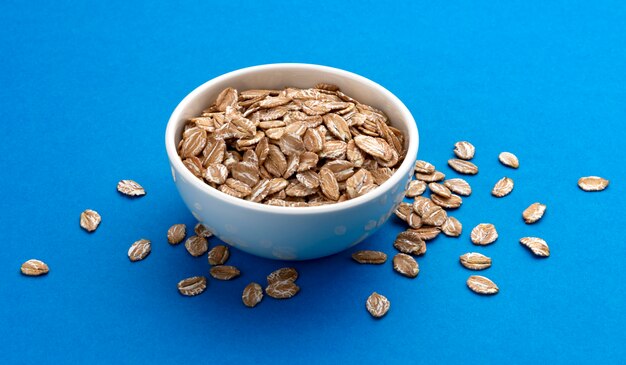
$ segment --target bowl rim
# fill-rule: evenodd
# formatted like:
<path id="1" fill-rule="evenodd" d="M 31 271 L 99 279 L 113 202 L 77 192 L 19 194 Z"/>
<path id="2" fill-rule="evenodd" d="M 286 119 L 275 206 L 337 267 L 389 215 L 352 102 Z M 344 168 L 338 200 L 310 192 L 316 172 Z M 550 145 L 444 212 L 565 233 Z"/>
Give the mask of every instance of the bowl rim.
<path id="1" fill-rule="evenodd" d="M 221 75 L 209 80 L 197 87 L 183 98 L 171 114 L 166 127 L 165 140 L 167 154 L 171 165 L 181 176 L 187 182 L 209 195 L 226 203 L 236 205 L 242 208 L 276 214 L 298 215 L 305 214 L 319 214 L 331 212 L 337 212 L 353 208 L 379 198 L 406 176 L 407 166 L 411 172 L 413 168 L 412 158 L 405 158 L 394 174 L 380 186 L 370 192 L 356 198 L 333 204 L 310 207 L 289 207 L 275 206 L 252 202 L 228 195 L 208 185 L 196 177 L 186 168 L 177 152 L 175 140 L 180 117 L 187 105 L 201 93 L 215 84 L 228 79 L 260 71 L 275 71 L 287 69 L 296 69 L 312 71 L 321 71 L 356 80 L 379 93 L 384 95 L 398 107 L 407 126 L 408 136 L 408 148 L 406 156 L 417 156 L 419 144 L 419 135 L 416 123 L 411 113 L 403 102 L 391 92 L 379 84 L 367 78 L 351 72 L 329 66 L 301 63 L 273 63 L 242 68 Z"/>

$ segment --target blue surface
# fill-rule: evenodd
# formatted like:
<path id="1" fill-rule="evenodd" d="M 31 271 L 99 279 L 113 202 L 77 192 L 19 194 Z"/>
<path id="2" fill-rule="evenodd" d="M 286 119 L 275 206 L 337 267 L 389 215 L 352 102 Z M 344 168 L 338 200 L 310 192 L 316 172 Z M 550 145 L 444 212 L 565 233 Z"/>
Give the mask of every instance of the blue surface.
<path id="1" fill-rule="evenodd" d="M 626 114 L 626 4 L 622 1 L 565 1 L 465 2 L 343 3 L 223 2 L 189 1 L 177 6 L 156 2 L 4 1 L 0 3 L 0 107 L 0 145 L 2 206 L 0 264 L 0 363 L 203 363 L 230 362 L 319 363 L 342 362 L 617 363 L 626 358 L 624 203 L 626 175 L 623 160 Z M 170 247 L 164 233 L 172 223 L 194 223 L 172 184 L 163 142 L 165 123 L 178 101 L 202 82 L 236 68 L 274 62 L 310 62 L 338 67 L 364 75 L 384 85 L 406 103 L 418 121 L 421 137 L 419 157 L 433 162 L 450 177 L 455 175 L 446 165 L 455 141 L 465 139 L 476 144 L 479 175 L 467 178 L 475 192 L 454 215 L 464 223 L 464 234 L 458 239 L 442 237 L 428 244 L 428 254 L 418 259 L 422 272 L 415 281 L 396 275 L 390 266 L 360 266 L 351 262 L 349 251 L 317 261 L 297 263 L 302 291 L 290 301 L 266 299 L 253 311 L 241 305 L 241 290 L 250 281 L 263 282 L 265 274 L 283 264 L 234 251 L 229 262 L 242 268 L 243 276 L 231 282 L 210 281 L 207 291 L 197 298 L 180 297 L 175 288 L 179 279 L 207 272 L 206 258 L 193 259 L 182 246 Z M 494 266 L 483 273 L 498 283 L 502 291 L 494 297 L 475 296 L 464 284 L 470 273 L 458 264 L 459 254 L 477 250 L 494 258 Z M 493 222 L 501 235 L 493 246 L 478 249 L 469 242 L 469 230 L 479 222 Z M 376 248 L 393 255 L 392 241 L 402 227 L 395 219 L 357 248 Z M 372 320 L 363 305 L 372 290 L 385 294 L 393 304 L 383 320 Z M 535 259 L 517 241 L 528 234 L 546 238 L 553 252 L 549 259 Z M 120 178 L 133 178 L 145 186 L 149 195 L 132 201 L 117 194 L 114 187 Z M 131 264 L 125 254 L 130 244 L 141 236 L 153 240 L 153 253 L 144 261 Z M 575 184 L 583 174 L 609 177 L 612 185 L 602 193 L 582 193 Z M 51 265 L 49 276 L 29 279 L 18 274 L 21 262 L 38 257 Z M 86 208 L 96 209 L 104 216 L 101 227 L 91 236 L 78 227 L 79 213 Z M 549 211 L 539 224 L 528 226 L 521 221 L 521 210 L 534 201 L 546 202 Z M 498 200 L 488 194 L 494 182 L 505 175 L 515 178 L 515 192 Z M 518 154 L 520 170 L 508 170 L 497 162 L 497 154 L 505 149 Z"/>

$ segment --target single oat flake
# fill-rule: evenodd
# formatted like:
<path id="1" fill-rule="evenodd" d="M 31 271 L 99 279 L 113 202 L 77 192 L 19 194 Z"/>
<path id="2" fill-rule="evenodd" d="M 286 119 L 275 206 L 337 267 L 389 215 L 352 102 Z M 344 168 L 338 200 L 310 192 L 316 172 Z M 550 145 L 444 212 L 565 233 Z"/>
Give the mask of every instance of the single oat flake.
<path id="1" fill-rule="evenodd" d="M 424 193 L 427 186 L 425 182 L 423 181 L 417 180 L 414 180 L 410 181 L 407 189 L 405 193 L 405 196 L 409 198 L 413 198 L 417 196 L 421 195 Z"/>
<path id="2" fill-rule="evenodd" d="M 449 160 L 448 161 L 448 165 L 454 170 L 459 173 L 463 174 L 474 175 L 478 173 L 478 167 L 474 164 L 468 161 L 463 160 L 459 159 L 451 159 Z"/>
<path id="3" fill-rule="evenodd" d="M 414 175 L 416 179 L 421 181 L 428 182 L 435 182 L 440 181 L 445 179 L 445 174 L 439 171 L 434 171 L 433 173 L 427 174 L 416 172 Z"/>
<path id="4" fill-rule="evenodd" d="M 399 253 L 394 256 L 393 261 L 393 266 L 394 270 L 404 276 L 411 278 L 415 278 L 419 273 L 419 266 L 413 257 L 403 253 Z"/>
<path id="5" fill-rule="evenodd" d="M 207 284 L 207 279 L 203 276 L 194 276 L 180 281 L 177 285 L 178 290 L 182 295 L 187 296 L 195 296 L 200 294 L 205 291 Z"/>
<path id="6" fill-rule="evenodd" d="M 211 276 L 216 279 L 221 280 L 232 280 L 240 275 L 240 270 L 233 266 L 222 265 L 219 265 L 211 267 L 210 272 Z"/>
<path id="7" fill-rule="evenodd" d="M 151 250 L 151 242 L 146 239 L 141 239 L 134 242 L 131 246 L 128 251 L 128 255 L 129 259 L 133 262 L 142 260 L 150 254 Z"/>
<path id="8" fill-rule="evenodd" d="M 446 198 L 439 195 L 433 194 L 435 195 L 431 195 L 431 200 L 437 205 L 445 209 L 454 209 L 459 208 L 462 204 L 462 198 L 457 195 L 453 194 Z"/>
<path id="9" fill-rule="evenodd" d="M 384 316 L 388 311 L 390 307 L 390 302 L 386 297 L 375 292 L 373 292 L 368 298 L 366 302 L 366 308 L 371 315 L 375 318 L 380 318 Z"/>
<path id="10" fill-rule="evenodd" d="M 27 276 L 39 276 L 47 274 L 49 271 L 48 265 L 41 261 L 36 259 L 31 259 L 21 264 L 21 273 Z"/>
<path id="11" fill-rule="evenodd" d="M 441 227 L 441 231 L 447 236 L 454 237 L 458 237 L 461 235 L 462 231 L 462 226 L 461 222 L 457 219 L 449 216 L 442 226 Z"/>
<path id="12" fill-rule="evenodd" d="M 120 180 L 117 186 L 117 190 L 121 193 L 128 196 L 136 197 L 145 195 L 146 193 L 144 189 L 141 185 L 136 182 L 132 180 Z"/>
<path id="13" fill-rule="evenodd" d="M 414 172 L 424 174 L 431 174 L 435 172 L 435 166 L 428 162 L 421 160 L 417 160 L 415 163 L 414 168 Z"/>
<path id="14" fill-rule="evenodd" d="M 460 159 L 467 160 L 469 160 L 473 158 L 475 153 L 475 147 L 469 142 L 465 141 L 461 141 L 456 143 L 455 144 L 454 154 Z"/>
<path id="15" fill-rule="evenodd" d="M 88 209 L 81 213 L 80 218 L 80 226 L 88 232 L 92 232 L 96 230 L 101 222 L 101 217 L 98 212 Z"/>
<path id="16" fill-rule="evenodd" d="M 245 306 L 250 308 L 255 307 L 259 303 L 260 303 L 263 298 L 263 289 L 258 283 L 252 282 L 245 287 L 242 294 L 242 300 Z"/>
<path id="17" fill-rule="evenodd" d="M 491 267 L 492 262 L 491 258 L 479 253 L 474 252 L 470 252 L 460 256 L 460 263 L 466 268 L 472 270 L 483 270 Z"/>
<path id="18" fill-rule="evenodd" d="M 578 181 L 578 185 L 582 190 L 590 192 L 601 191 L 607 188 L 609 184 L 609 180 L 596 176 L 588 176 L 586 177 L 581 177 Z"/>
<path id="19" fill-rule="evenodd" d="M 171 226 L 168 230 L 167 235 L 168 243 L 172 244 L 173 245 L 181 243 L 184 239 L 186 235 L 186 225 L 184 224 L 176 224 Z"/>
<path id="20" fill-rule="evenodd" d="M 542 218 L 546 210 L 546 205 L 537 202 L 532 204 L 527 208 L 523 211 L 522 216 L 526 224 L 531 224 L 536 222 Z"/>
<path id="21" fill-rule="evenodd" d="M 292 281 L 286 280 L 284 281 L 280 281 L 274 282 L 268 285 L 265 290 L 266 294 L 273 298 L 278 299 L 287 299 L 292 297 L 296 295 L 301 288 Z"/>
<path id="22" fill-rule="evenodd" d="M 427 248 L 424 240 L 421 235 L 414 230 L 410 229 L 399 233 L 394 242 L 394 247 L 399 251 L 406 254 L 415 255 L 422 255 L 426 253 Z"/>
<path id="23" fill-rule="evenodd" d="M 353 253 L 352 256 L 353 260 L 361 264 L 381 264 L 385 263 L 387 259 L 387 255 L 385 253 L 378 251 L 366 250 L 362 250 Z"/>
<path id="24" fill-rule="evenodd" d="M 444 181 L 443 184 L 452 192 L 462 196 L 467 196 L 471 195 L 472 190 L 470 185 L 464 179 L 458 178 L 449 179 Z"/>
<path id="25" fill-rule="evenodd" d="M 520 239 L 520 243 L 530 249 L 534 255 L 542 257 L 546 257 L 550 256 L 550 250 L 545 240 L 537 237 L 524 237 Z"/>
<path id="26" fill-rule="evenodd" d="M 431 192 L 435 194 L 444 198 L 449 198 L 451 195 L 451 191 L 445 186 L 439 183 L 438 183 L 433 182 L 428 184 L 428 186 Z"/>
<path id="27" fill-rule="evenodd" d="M 513 168 L 517 169 L 519 166 L 519 161 L 517 157 L 513 154 L 509 152 L 503 152 L 499 154 L 499 161 L 504 165 Z"/>
<path id="28" fill-rule="evenodd" d="M 473 243 L 477 245 L 487 245 L 492 243 L 498 238 L 498 234 L 494 225 L 489 223 L 481 223 L 474 228 L 471 232 L 470 236 Z"/>
<path id="29" fill-rule="evenodd" d="M 227 246 L 222 245 L 218 245 L 211 249 L 208 253 L 208 261 L 211 266 L 222 265 L 228 260 L 229 256 L 229 250 Z"/>
<path id="30" fill-rule="evenodd" d="M 467 285 L 470 289 L 476 293 L 484 295 L 493 295 L 499 293 L 499 288 L 494 282 L 487 278 L 483 276 L 474 275 L 469 277 L 467 281 Z"/>
<path id="31" fill-rule="evenodd" d="M 267 276 L 267 280 L 268 284 L 272 284 L 277 282 L 286 281 L 294 281 L 298 279 L 298 274 L 295 268 L 285 267 L 274 271 Z"/>
<path id="32" fill-rule="evenodd" d="M 197 257 L 202 255 L 207 252 L 208 248 L 208 242 L 206 238 L 194 235 L 188 238 L 185 243 L 185 246 L 187 250 L 192 256 Z"/>
<path id="33" fill-rule="evenodd" d="M 213 234 L 205 225 L 201 223 L 197 223 L 194 228 L 194 232 L 195 232 L 197 236 L 205 238 L 210 238 Z"/>
<path id="34" fill-rule="evenodd" d="M 496 197 L 503 197 L 509 194 L 510 194 L 513 189 L 514 185 L 514 183 L 512 179 L 507 177 L 500 179 L 494 186 L 491 193 L 491 194 Z"/>
<path id="35" fill-rule="evenodd" d="M 411 229 L 410 231 L 414 233 L 423 240 L 427 241 L 431 240 L 435 238 L 441 233 L 441 229 L 438 227 L 428 226 L 424 226 L 417 229 Z"/>

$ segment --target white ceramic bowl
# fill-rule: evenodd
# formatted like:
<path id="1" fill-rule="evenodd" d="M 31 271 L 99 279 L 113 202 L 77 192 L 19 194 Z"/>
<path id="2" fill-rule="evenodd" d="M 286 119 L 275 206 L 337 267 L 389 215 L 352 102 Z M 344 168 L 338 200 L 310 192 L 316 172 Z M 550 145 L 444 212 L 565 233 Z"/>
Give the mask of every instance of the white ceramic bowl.
<path id="1" fill-rule="evenodd" d="M 404 104 L 390 92 L 378 84 L 361 76 L 335 68 L 308 64 L 271 64 L 240 69 L 215 78 L 198 87 L 183 99 L 171 115 L 166 130 L 166 147 L 174 181 L 184 201 L 196 219 L 203 223 L 219 238 L 232 246 L 257 256 L 285 260 L 301 260 L 317 258 L 333 254 L 355 245 L 370 235 L 385 223 L 403 197 L 403 193 L 411 176 L 418 149 L 418 131 L 413 117 Z M 183 164 L 176 150 L 185 122 L 213 103 L 220 91 L 227 87 L 233 87 L 240 90 L 253 89 L 280 89 L 286 86 L 308 88 L 319 82 L 337 84 L 343 92 L 364 103 L 383 110 L 389 118 L 392 125 L 405 133 L 408 149 L 407 156 L 394 175 L 378 188 L 360 197 L 340 203 L 315 207 L 279 207 L 254 203 L 227 195 L 211 187 L 193 175 Z"/>

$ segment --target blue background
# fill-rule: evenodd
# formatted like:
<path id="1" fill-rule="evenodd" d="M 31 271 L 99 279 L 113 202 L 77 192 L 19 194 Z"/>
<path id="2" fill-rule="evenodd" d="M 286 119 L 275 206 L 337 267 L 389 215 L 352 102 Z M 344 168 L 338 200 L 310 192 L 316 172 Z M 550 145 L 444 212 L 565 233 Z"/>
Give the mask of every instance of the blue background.
<path id="1" fill-rule="evenodd" d="M 0 4 L 0 146 L 2 203 L 0 265 L 0 363 L 214 363 L 228 360 L 240 362 L 311 363 L 343 362 L 616 363 L 626 357 L 624 202 L 626 177 L 623 160 L 626 114 L 626 6 L 623 1 L 401 2 L 225 2 L 187 1 L 175 5 L 151 1 L 43 2 L 3 0 Z M 388 88 L 407 104 L 418 122 L 421 138 L 419 157 L 431 161 L 450 177 L 456 175 L 446 166 L 454 141 L 466 139 L 475 144 L 479 175 L 467 178 L 475 191 L 453 215 L 462 221 L 465 233 L 458 239 L 441 237 L 428 244 L 428 253 L 419 259 L 421 274 L 414 281 L 395 274 L 390 266 L 361 266 L 351 262 L 349 251 L 317 261 L 297 262 L 302 290 L 293 300 L 278 301 L 267 298 L 254 310 L 241 305 L 241 290 L 250 281 L 263 282 L 266 274 L 284 263 L 261 259 L 233 250 L 230 263 L 241 267 L 243 276 L 231 282 L 210 281 L 206 293 L 190 299 L 177 294 L 176 283 L 183 278 L 208 272 L 206 257 L 193 259 L 182 246 L 167 245 L 166 230 L 173 223 L 195 224 L 172 184 L 163 139 L 166 122 L 175 105 L 190 91 L 210 78 L 242 67 L 275 62 L 308 62 L 338 67 L 366 76 Z M 498 283 L 502 291 L 494 297 L 477 296 L 464 286 L 470 272 L 459 265 L 458 255 L 477 250 L 492 257 L 495 265 L 483 273 Z M 392 240 L 403 228 L 395 218 L 358 248 L 375 248 L 393 254 Z M 494 222 L 501 236 L 495 244 L 481 249 L 470 244 L 469 231 L 480 222 Z M 385 294 L 393 305 L 383 320 L 372 320 L 363 305 L 372 290 Z M 542 236 L 551 245 L 552 257 L 536 260 L 517 240 L 528 235 Z M 153 253 L 143 262 L 130 263 L 126 255 L 129 244 L 143 236 L 153 241 Z M 597 174 L 611 179 L 611 186 L 602 193 L 583 193 L 576 185 L 578 177 Z M 114 187 L 120 178 L 133 178 L 146 187 L 148 196 L 132 200 L 119 195 Z M 21 277 L 18 266 L 30 257 L 45 260 L 52 270 L 45 278 Z M 92 236 L 78 228 L 79 213 L 87 208 L 99 210 L 104 220 Z M 549 211 L 537 225 L 524 225 L 520 212 L 535 200 L 546 203 Z M 495 181 L 506 175 L 515 179 L 515 191 L 504 199 L 495 199 L 488 194 Z M 520 170 L 507 169 L 497 162 L 498 152 L 513 151 L 521 160 Z"/>

